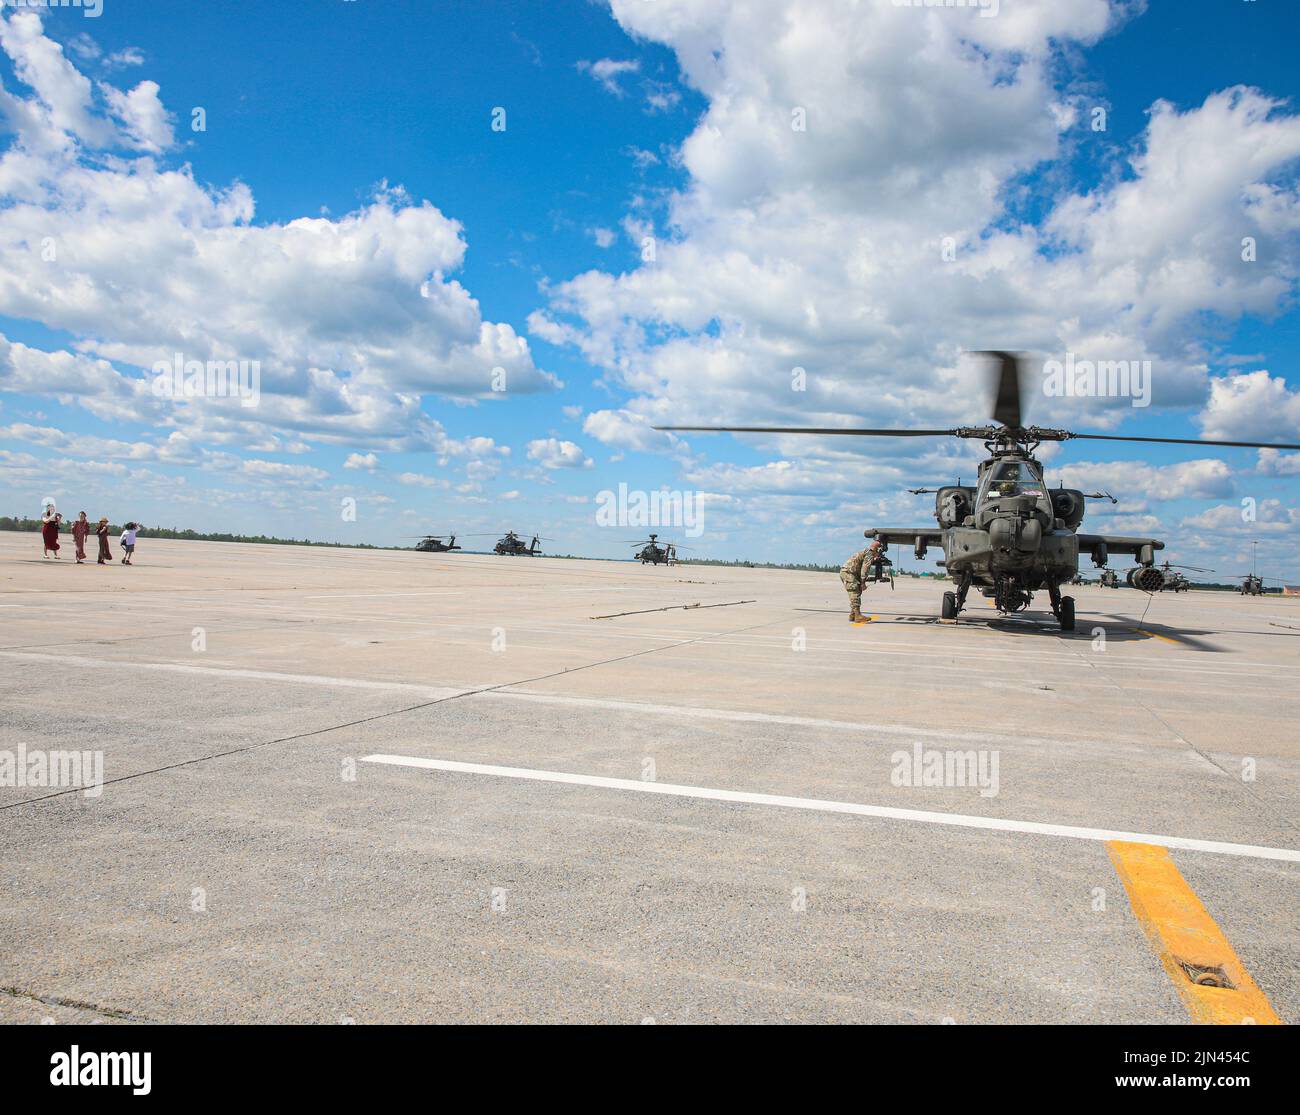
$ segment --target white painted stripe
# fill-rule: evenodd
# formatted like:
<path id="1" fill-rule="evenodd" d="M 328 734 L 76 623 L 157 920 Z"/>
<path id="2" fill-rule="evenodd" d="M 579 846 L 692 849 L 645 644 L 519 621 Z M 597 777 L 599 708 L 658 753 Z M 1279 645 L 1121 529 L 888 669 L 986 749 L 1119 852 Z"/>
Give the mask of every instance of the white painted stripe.
<path id="1" fill-rule="evenodd" d="M 947 663 L 970 661 L 984 666 L 991 662 L 1026 663 L 1038 669 L 1075 676 L 1080 661 L 1076 652 L 1048 653 L 1030 649 L 1023 653 L 988 650 L 966 653 L 956 651 L 914 652 L 907 648 L 923 644 L 894 644 L 887 642 L 863 646 L 861 641 L 833 637 L 830 642 L 820 639 L 811 643 L 806 653 L 815 658 L 820 651 L 842 659 L 845 655 L 892 658 L 905 656 L 941 660 Z M 701 639 L 698 632 L 669 627 L 642 633 L 593 629 L 590 623 L 540 625 L 516 622 L 513 629 L 529 634 L 582 634 L 584 638 L 654 643 L 670 637 L 689 641 L 693 648 L 721 647 L 730 652 L 743 648 L 781 650 L 788 654 L 789 636 L 730 635 L 722 631 L 710 631 Z M 450 623 L 441 618 L 414 619 L 386 614 L 307 611 L 303 606 L 194 600 L 181 602 L 212 611 L 261 611 L 290 613 L 297 618 L 316 618 L 352 624 L 363 622 L 419 627 L 422 631 L 453 632 L 471 632 L 481 637 L 485 624 Z M 1216 676 L 1291 681 L 1291 672 L 1300 671 L 1300 666 L 1281 662 L 1245 663 L 1229 668 L 1213 668 L 1156 662 L 1150 659 L 1117 654 L 1113 660 L 1091 662 L 1099 671 L 1116 670 L 1135 677 L 1138 673 Z M 150 609 L 175 612 L 174 602 L 153 604 L 116 596 L 109 602 L 116 609 Z M 67 608 L 88 615 L 117 615 L 119 611 L 99 612 L 88 610 L 80 600 L 66 601 Z M 846 671 L 861 668 L 857 666 L 843 666 Z M 101 595 L 94 592 L 68 595 Z"/>
<path id="2" fill-rule="evenodd" d="M 91 658 L 81 656 L 12 651 L 0 651 L 0 657 L 24 660 L 63 663 L 94 668 L 124 668 L 198 675 L 213 675 L 231 679 L 280 682 L 390 691 L 398 690 L 433 699 L 442 699 L 474 692 L 472 688 L 460 689 L 362 679 L 345 678 L 169 663 L 130 662 Z"/>
<path id="3" fill-rule="evenodd" d="M 503 687 L 481 694 L 484 698 L 508 698 L 533 702 L 619 711 L 639 716 L 652 715 L 667 715 L 687 718 L 770 724 L 852 732 L 856 734 L 894 734 L 970 742 L 1007 744 L 1007 734 L 959 731 L 900 724 L 853 722 L 750 711 L 672 705 L 537 693 L 511 687 Z M 1085 739 L 1074 737 L 1048 737 L 1017 735 L 1018 742 L 1038 744 L 1088 743 Z M 1139 745 L 1150 741 L 1150 736 L 1142 739 L 1115 738 L 1109 742 L 1130 745 Z"/>
<path id="4" fill-rule="evenodd" d="M 537 626 L 518 623 L 513 629 L 529 634 L 571 634 L 577 630 L 589 639 L 658 643 L 667 638 L 690 640 L 693 647 L 721 647 L 732 652 L 742 648 L 781 650 L 788 656 L 788 637 L 783 635 L 763 640 L 734 637 L 692 639 L 692 632 L 666 628 L 642 634 L 609 630 L 593 631 L 589 625 Z M 301 606 L 282 606 L 240 602 L 235 613 L 260 611 L 289 613 L 300 619 L 312 618 L 351 625 L 366 623 L 415 627 L 449 642 L 448 633 L 469 632 L 482 641 L 485 624 L 450 623 L 440 618 L 414 619 L 383 614 L 310 611 Z M 1112 661 L 1089 661 L 1103 676 L 1112 671 L 1122 672 L 1132 681 L 1138 673 L 1223 676 L 1235 679 L 1262 679 L 1263 683 L 1291 681 L 1291 675 L 1278 672 L 1300 670 L 1300 665 L 1273 663 L 1256 668 L 1246 664 L 1228 670 L 1164 664 L 1118 656 Z M 1056 658 L 1036 655 L 962 654 L 949 652 L 911 656 L 944 660 L 946 673 L 985 676 L 988 671 L 950 664 L 969 661 L 984 666 L 994 662 L 1024 663 L 1041 672 L 1042 678 L 1077 678 L 1078 655 Z M 887 643 L 867 648 L 853 645 L 851 640 L 811 643 L 806 654 L 814 660 L 821 652 L 842 660 L 847 655 L 890 658 L 903 654 Z M 144 603 L 137 598 L 130 601 L 112 600 L 113 610 L 97 611 L 75 601 L 67 602 L 67 610 L 76 610 L 79 616 L 116 616 L 131 609 L 176 612 L 175 603 Z M 1111 688 L 1114 682 L 1094 683 L 1071 681 L 1078 688 Z M 206 608 L 215 615 L 219 606 L 211 602 L 186 601 L 197 608 Z M 849 672 L 862 669 L 856 664 L 818 667 Z M 516 642 L 514 646 L 539 648 L 535 645 Z M 1157 685 L 1161 679 L 1152 677 L 1148 684 Z"/>
<path id="5" fill-rule="evenodd" d="M 917 810 L 796 797 L 521 768 L 375 753 L 362 758 L 363 762 L 450 772 L 587 786 L 658 795 L 780 807 L 976 829 L 1105 842 L 1114 840 L 1153 844 L 1169 848 L 1233 856 L 1300 863 L 1300 851 L 1180 837 Z"/>
<path id="6" fill-rule="evenodd" d="M 399 691 L 434 700 L 473 693 L 476 699 L 506 699 L 625 712 L 638 716 L 667 715 L 700 719 L 773 724 L 866 734 L 891 735 L 1007 745 L 1007 736 L 994 733 L 966 732 L 901 724 L 853 722 L 704 707 L 669 705 L 531 692 L 511 687 L 488 688 L 492 683 L 458 689 L 433 687 L 416 683 L 345 678 L 206 666 L 99 659 L 73 655 L 0 650 L 0 657 L 101 668 L 153 670 L 288 683 Z M 1113 737 L 1104 742 L 1082 737 L 1018 736 L 1016 742 L 1039 745 L 1137 746 L 1150 742 L 1150 737 L 1135 738 Z"/>
<path id="7" fill-rule="evenodd" d="M 310 595 L 303 598 L 311 600 L 353 599 L 401 597 L 465 595 L 464 591 L 438 591 L 405 592 L 394 593 L 340 594 Z"/>

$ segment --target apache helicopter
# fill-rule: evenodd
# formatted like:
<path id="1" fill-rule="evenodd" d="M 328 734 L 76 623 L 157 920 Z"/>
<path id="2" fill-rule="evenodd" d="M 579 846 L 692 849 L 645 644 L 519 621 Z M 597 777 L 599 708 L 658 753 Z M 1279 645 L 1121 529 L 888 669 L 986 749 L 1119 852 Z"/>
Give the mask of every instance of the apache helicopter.
<path id="1" fill-rule="evenodd" d="M 456 535 L 452 534 L 448 536 L 433 536 L 429 535 L 419 536 L 411 536 L 421 538 L 414 548 L 416 551 L 436 553 L 460 550 L 461 546 L 455 545 Z"/>
<path id="2" fill-rule="evenodd" d="M 541 553 L 538 543 L 542 540 L 548 540 L 535 535 L 527 546 L 514 531 L 508 531 L 505 536 L 498 541 L 494 548 L 494 553 L 498 555 L 515 556 L 535 556 Z"/>
<path id="3" fill-rule="evenodd" d="M 1113 589 L 1118 588 L 1119 582 L 1118 574 L 1112 569 L 1106 568 L 1101 571 L 1098 583 L 1100 587 L 1111 588 Z"/>
<path id="4" fill-rule="evenodd" d="M 1161 590 L 1166 576 L 1155 564 L 1155 552 L 1165 545 L 1155 538 L 1079 534 L 1088 494 L 1069 488 L 1048 489 L 1034 451 L 1042 442 L 1080 440 L 1299 449 L 1300 445 L 1272 445 L 1250 442 L 1092 434 L 1022 425 L 1023 376 L 1021 356 L 1007 352 L 982 353 L 995 361 L 993 425 L 939 429 L 656 426 L 669 431 L 909 437 L 951 436 L 983 441 L 990 457 L 979 464 L 976 486 L 946 486 L 936 490 L 935 528 L 868 528 L 863 534 L 883 542 L 912 543 L 917 560 L 923 559 L 930 545 L 940 545 L 945 554 L 942 564 L 957 587 L 943 595 L 941 617 L 954 621 L 963 609 L 970 589 L 975 586 L 1003 614 L 1021 611 L 1031 603 L 1033 592 L 1046 589 L 1061 630 L 1072 631 L 1075 625 L 1074 598 L 1061 595 L 1061 586 L 1077 574 L 1080 553 L 1089 553 L 1095 566 L 1106 566 L 1111 553 L 1135 555 L 1139 567 L 1128 575 L 1131 585 L 1149 593 Z"/>
<path id="5" fill-rule="evenodd" d="M 1279 578 L 1263 576 L 1253 573 L 1234 575 L 1241 579 L 1240 594 L 1257 596 L 1264 595 L 1270 591 L 1266 587 L 1265 582 L 1270 581 L 1279 582 Z"/>
<path id="6" fill-rule="evenodd" d="M 1239 591 L 1241 595 L 1248 595 L 1257 596 L 1264 595 L 1266 591 L 1264 583 L 1267 580 L 1277 580 L 1277 578 L 1261 576 L 1257 574 L 1257 564 L 1256 553 L 1258 542 L 1254 542 L 1252 546 L 1252 569 L 1250 573 L 1234 575 L 1242 580 Z"/>
<path id="7" fill-rule="evenodd" d="M 651 533 L 647 540 L 627 540 L 625 544 L 644 547 L 635 555 L 633 560 L 638 560 L 643 564 L 649 563 L 654 565 L 663 564 L 670 565 L 676 563 L 678 549 L 690 549 L 671 542 L 657 543 L 657 534 Z"/>
<path id="8" fill-rule="evenodd" d="M 1160 591 L 1171 591 L 1175 593 L 1191 590 L 1193 584 L 1187 577 L 1174 570 L 1183 569 L 1205 573 L 1215 571 L 1198 567 L 1172 564 L 1166 560 L 1161 566 L 1165 579 Z"/>

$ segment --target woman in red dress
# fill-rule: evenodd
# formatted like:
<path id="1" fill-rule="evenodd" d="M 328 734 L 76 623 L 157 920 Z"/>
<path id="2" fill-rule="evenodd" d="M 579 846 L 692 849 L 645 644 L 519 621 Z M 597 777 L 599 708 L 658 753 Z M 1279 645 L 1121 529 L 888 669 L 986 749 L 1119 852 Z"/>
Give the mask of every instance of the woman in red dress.
<path id="1" fill-rule="evenodd" d="M 75 545 L 76 559 L 77 563 L 81 563 L 86 559 L 85 542 L 90 530 L 90 525 L 87 518 L 86 512 L 82 511 L 73 525 L 72 530 Z"/>
<path id="2" fill-rule="evenodd" d="M 44 514 L 42 520 L 43 556 L 48 558 L 51 552 L 58 560 L 60 545 L 58 540 L 59 530 L 59 525 L 62 519 L 61 514 L 57 513 L 51 504 Z"/>

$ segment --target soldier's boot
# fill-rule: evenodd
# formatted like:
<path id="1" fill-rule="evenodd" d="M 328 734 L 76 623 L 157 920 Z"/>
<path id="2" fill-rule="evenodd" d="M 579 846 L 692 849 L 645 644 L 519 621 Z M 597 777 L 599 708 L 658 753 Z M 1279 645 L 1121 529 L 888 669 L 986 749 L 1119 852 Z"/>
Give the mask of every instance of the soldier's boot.
<path id="1" fill-rule="evenodd" d="M 855 623 L 866 622 L 861 612 L 861 599 L 860 595 L 855 595 L 850 597 L 851 610 L 849 618 L 850 622 Z"/>

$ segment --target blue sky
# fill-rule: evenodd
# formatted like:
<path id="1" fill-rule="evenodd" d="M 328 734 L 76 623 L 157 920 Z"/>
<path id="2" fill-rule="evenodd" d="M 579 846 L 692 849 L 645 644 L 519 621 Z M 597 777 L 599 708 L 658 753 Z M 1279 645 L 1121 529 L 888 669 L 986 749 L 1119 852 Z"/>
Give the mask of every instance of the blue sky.
<path id="1" fill-rule="evenodd" d="M 613 556 L 640 530 L 596 524 L 600 491 L 673 489 L 700 500 L 706 526 L 689 544 L 712 557 L 841 561 L 870 525 L 927 524 L 929 506 L 902 489 L 974 471 L 968 446 L 659 436 L 650 424 L 681 422 L 939 425 L 984 421 L 986 401 L 961 352 L 994 345 L 1082 359 L 1151 359 L 1154 401 L 1034 399 L 1031 418 L 1084 430 L 1300 441 L 1296 265 L 1300 131 L 1289 52 L 1298 16 L 1271 0 L 1169 4 L 1001 1 L 998 13 L 769 0 L 737 10 L 715 0 L 540 4 L 316 2 L 304 4 L 145 5 L 104 0 L 104 12 L 5 10 L 0 241 L 10 279 L 0 284 L 0 462 L 9 513 L 38 514 L 41 501 L 155 524 L 392 544 L 420 531 L 541 531 L 557 551 Z M 1157 535 L 1173 559 L 1236 573 L 1257 538 L 1263 570 L 1300 581 L 1295 455 L 1073 444 L 1049 457 L 1068 482 L 1111 489 L 1122 503 L 1095 519 L 1098 529 Z M 170 352 L 261 361 L 262 401 L 248 409 L 220 399 L 161 404 L 145 390 L 153 361 Z M 339 267 L 330 252 L 351 241 L 361 264 Z M 508 368 L 506 391 L 486 389 L 496 366 Z"/>

